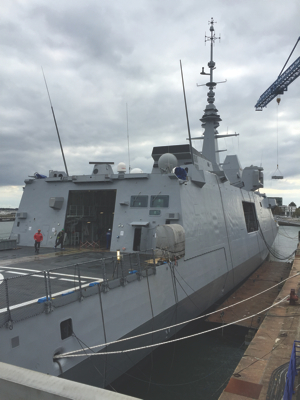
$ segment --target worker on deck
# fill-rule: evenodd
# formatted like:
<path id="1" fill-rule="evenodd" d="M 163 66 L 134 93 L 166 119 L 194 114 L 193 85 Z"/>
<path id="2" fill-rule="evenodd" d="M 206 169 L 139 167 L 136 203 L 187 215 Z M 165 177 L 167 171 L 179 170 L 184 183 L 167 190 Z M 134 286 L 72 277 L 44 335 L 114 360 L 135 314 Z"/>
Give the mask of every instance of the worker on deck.
<path id="1" fill-rule="evenodd" d="M 57 246 L 61 245 L 61 250 L 64 250 L 63 246 L 65 234 L 65 230 L 63 228 L 57 235 L 56 242 L 54 248 L 58 247 Z"/>
<path id="2" fill-rule="evenodd" d="M 39 254 L 40 244 L 43 239 L 43 236 L 41 232 L 41 229 L 38 229 L 37 233 L 35 233 L 34 237 L 35 243 L 34 248 L 35 246 L 35 254 Z"/>

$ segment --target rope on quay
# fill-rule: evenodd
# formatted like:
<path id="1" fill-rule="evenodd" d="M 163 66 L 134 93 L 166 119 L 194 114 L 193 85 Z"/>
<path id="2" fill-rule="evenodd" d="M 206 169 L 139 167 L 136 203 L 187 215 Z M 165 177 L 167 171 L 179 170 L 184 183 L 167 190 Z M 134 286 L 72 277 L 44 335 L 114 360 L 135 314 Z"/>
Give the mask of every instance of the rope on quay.
<path id="1" fill-rule="evenodd" d="M 145 346 L 125 350 L 115 351 L 96 353 L 89 353 L 88 356 L 119 354 L 151 348 L 187 339 L 198 336 L 217 330 L 222 329 L 228 326 L 233 325 L 237 323 L 254 317 L 262 313 L 267 311 L 281 303 L 287 299 L 290 296 L 288 295 L 281 300 L 262 310 L 257 313 L 229 323 L 218 327 L 213 328 L 209 330 L 201 332 L 180 338 L 174 339 L 166 342 L 162 342 Z M 74 354 L 83 351 L 82 350 L 78 350 L 57 355 L 53 357 L 54 359 L 58 358 L 77 357 L 86 357 L 88 354 Z M 98 347 L 108 346 L 109 344 L 118 343 L 125 339 L 121 339 L 121 340 L 108 343 L 91 347 L 83 350 L 92 349 Z M 134 337 L 128 338 L 127 339 L 131 339 L 145 335 L 146 334 L 142 334 Z M 163 329 L 159 329 L 159 330 L 151 332 L 145 333 L 148 334 L 155 332 L 161 331 Z M 171 327 L 166 327 L 164 329 L 168 329 Z M 299 273 L 295 274 L 299 276 Z"/>

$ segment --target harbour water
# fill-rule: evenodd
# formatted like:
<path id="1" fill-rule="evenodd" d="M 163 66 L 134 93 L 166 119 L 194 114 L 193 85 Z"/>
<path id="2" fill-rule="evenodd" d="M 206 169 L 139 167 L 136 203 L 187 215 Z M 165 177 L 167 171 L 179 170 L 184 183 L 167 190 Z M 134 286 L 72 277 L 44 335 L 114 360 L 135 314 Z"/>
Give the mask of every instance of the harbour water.
<path id="1" fill-rule="evenodd" d="M 279 230 L 274 243 L 272 247 L 275 251 L 276 255 L 280 258 L 285 258 L 292 254 L 295 250 L 297 246 L 298 242 L 298 232 L 300 231 L 300 227 L 292 226 L 279 226 Z M 288 261 L 284 260 L 278 259 L 271 254 L 270 259 L 276 261 Z"/>
<path id="2" fill-rule="evenodd" d="M 8 238 L 11 232 L 13 225 L 14 221 L 9 221 L 5 222 L 0 222 L 0 240 L 6 238 Z"/>
<path id="3" fill-rule="evenodd" d="M 109 389 L 145 400 L 176 400 L 186 399 L 190 400 L 209 399 L 214 400 L 218 398 L 226 385 L 245 350 L 244 342 L 247 329 L 240 327 L 229 327 L 223 331 L 219 331 L 164 345 L 157 349 L 149 356 L 117 381 L 113 383 Z M 199 332 L 209 330 L 213 325 L 203 322 L 193 322 L 181 330 L 177 338 L 193 335 Z"/>

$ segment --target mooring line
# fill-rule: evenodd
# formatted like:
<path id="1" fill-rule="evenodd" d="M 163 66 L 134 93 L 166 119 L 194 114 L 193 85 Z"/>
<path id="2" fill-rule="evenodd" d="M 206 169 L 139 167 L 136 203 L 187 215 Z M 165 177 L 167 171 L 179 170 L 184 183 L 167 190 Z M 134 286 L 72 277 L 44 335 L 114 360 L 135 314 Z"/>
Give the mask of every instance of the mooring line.
<path id="1" fill-rule="evenodd" d="M 235 306 L 252 299 L 272 289 L 288 280 L 298 276 L 300 272 L 297 272 L 296 274 L 289 277 L 285 279 L 265 290 L 259 293 L 233 304 L 223 308 L 219 309 L 207 314 L 199 316 L 195 318 L 179 323 L 166 327 L 155 330 L 130 337 L 114 341 L 108 342 L 104 344 L 96 345 L 89 348 L 92 349 L 103 347 L 113 344 L 137 338 L 169 329 L 189 323 L 209 316 L 218 312 L 221 312 L 225 310 Z M 71 355 L 83 350 L 75 350 L 68 352 L 64 353 L 64 356 Z M 62 355 L 58 355 L 57 358 L 58 358 Z M 235 321 L 238 322 L 240 321 Z"/>
<path id="2" fill-rule="evenodd" d="M 287 299 L 289 295 L 287 295 L 281 300 L 262 310 L 257 313 L 221 326 L 213 328 L 209 330 L 186 336 L 182 338 L 179 338 L 168 341 L 135 348 L 125 350 L 115 351 L 96 353 L 89 353 L 88 356 L 98 356 L 116 354 L 121 354 L 130 352 L 135 351 L 142 350 L 159 346 L 172 343 L 183 340 L 198 336 L 217 330 L 222 329 L 226 327 L 243 321 L 254 317 L 264 312 L 265 312 L 281 303 Z M 80 357 L 86 357 L 86 354 L 73 354 L 69 353 L 60 354 L 55 356 L 54 358 Z M 92 347 L 88 348 L 92 350 Z M 94 348 L 98 346 L 94 346 Z M 78 350 L 81 351 L 83 350 Z"/>

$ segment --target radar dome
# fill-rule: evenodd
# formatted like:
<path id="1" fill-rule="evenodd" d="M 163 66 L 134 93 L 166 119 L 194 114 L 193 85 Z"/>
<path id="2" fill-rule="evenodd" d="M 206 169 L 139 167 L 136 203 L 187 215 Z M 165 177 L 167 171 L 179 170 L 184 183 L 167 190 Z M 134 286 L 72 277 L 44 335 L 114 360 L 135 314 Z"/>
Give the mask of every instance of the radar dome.
<path id="1" fill-rule="evenodd" d="M 138 168 L 134 168 L 129 172 L 133 174 L 139 173 L 143 173 L 142 169 Z"/>
<path id="2" fill-rule="evenodd" d="M 158 165 L 162 173 L 171 173 L 171 172 L 178 164 L 178 162 L 176 156 L 170 153 L 166 153 L 162 155 L 161 155 L 158 161 Z"/>
<path id="3" fill-rule="evenodd" d="M 120 162 L 117 167 L 117 171 L 118 173 L 122 172 L 126 172 L 126 166 L 124 162 Z"/>

